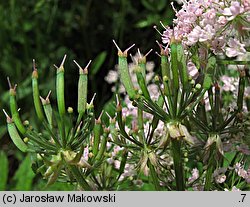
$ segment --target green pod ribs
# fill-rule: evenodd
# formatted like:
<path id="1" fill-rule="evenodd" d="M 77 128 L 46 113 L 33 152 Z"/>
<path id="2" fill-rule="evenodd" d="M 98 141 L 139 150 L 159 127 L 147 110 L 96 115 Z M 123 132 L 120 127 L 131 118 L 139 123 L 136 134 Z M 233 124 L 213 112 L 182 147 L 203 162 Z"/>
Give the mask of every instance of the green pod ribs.
<path id="1" fill-rule="evenodd" d="M 17 148 L 23 152 L 26 152 L 28 148 L 28 147 L 23 141 L 18 132 L 14 122 L 13 121 L 7 114 L 4 110 L 4 114 L 5 113 L 7 120 L 7 129 L 11 139 L 12 139 L 13 143 L 15 144 Z"/>
<path id="2" fill-rule="evenodd" d="M 134 44 L 123 52 L 120 49 L 114 40 L 113 41 L 118 50 L 118 67 L 122 84 L 123 84 L 128 94 L 131 99 L 134 99 L 135 95 L 136 95 L 134 87 L 130 76 L 128 67 L 127 58 L 127 54 L 128 50 L 132 48 L 134 45 Z"/>
<path id="3" fill-rule="evenodd" d="M 65 113 L 65 106 L 64 89 L 64 64 L 66 57 L 66 55 L 65 55 L 61 64 L 59 68 L 57 68 L 56 85 L 57 102 L 58 106 L 58 111 L 60 116 L 63 116 Z"/>

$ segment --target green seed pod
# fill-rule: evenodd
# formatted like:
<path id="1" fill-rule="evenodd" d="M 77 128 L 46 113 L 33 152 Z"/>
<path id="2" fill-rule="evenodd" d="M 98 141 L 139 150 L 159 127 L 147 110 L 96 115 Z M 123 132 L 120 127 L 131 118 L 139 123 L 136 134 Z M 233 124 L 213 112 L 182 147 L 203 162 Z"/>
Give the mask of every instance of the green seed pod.
<path id="1" fill-rule="evenodd" d="M 177 57 L 178 65 L 180 76 L 181 81 L 183 86 L 184 91 L 185 90 L 187 89 L 189 84 L 188 79 L 188 75 L 187 64 L 185 56 L 183 47 L 180 41 L 179 43 L 178 41 L 177 46 Z"/>
<path id="2" fill-rule="evenodd" d="M 45 110 L 45 115 L 50 127 L 52 128 L 53 126 L 53 113 L 49 98 L 49 97 L 51 93 L 51 92 L 50 90 L 46 98 L 44 100 L 41 96 L 40 98 L 43 106 L 44 112 Z"/>
<path id="3" fill-rule="evenodd" d="M 100 160 L 104 154 L 104 153 L 106 149 L 107 139 L 108 141 L 107 137 L 108 139 L 109 130 L 107 129 L 105 129 L 103 134 L 100 146 L 99 151 L 95 159 L 98 160 Z"/>
<path id="4" fill-rule="evenodd" d="M 171 67 L 173 79 L 173 86 L 174 90 L 178 90 L 179 88 L 179 81 L 178 64 L 178 59 L 177 48 L 177 44 L 178 44 L 175 39 L 172 39 L 171 42 L 170 46 L 171 50 Z"/>
<path id="5" fill-rule="evenodd" d="M 124 172 L 125 166 L 127 162 L 128 154 L 128 150 L 126 149 L 124 149 L 122 153 L 122 158 L 119 170 L 120 175 Z"/>
<path id="6" fill-rule="evenodd" d="M 109 126 L 110 132 L 112 139 L 116 142 L 118 142 L 118 131 L 116 125 L 116 119 L 111 117 L 106 111 L 106 114 L 109 118 L 109 122 L 110 122 Z"/>
<path id="7" fill-rule="evenodd" d="M 33 64 L 32 81 L 33 98 L 33 99 L 36 112 L 37 115 L 40 121 L 43 121 L 44 119 L 44 112 L 43 112 L 40 100 L 39 88 L 38 83 L 38 73 L 37 69 L 35 65 L 35 61 L 33 58 Z"/>
<path id="8" fill-rule="evenodd" d="M 146 99 L 151 99 L 150 96 L 149 91 L 148 91 L 145 79 L 143 76 L 142 71 L 141 73 L 141 68 L 138 67 L 136 71 L 137 80 L 140 87 L 142 91 L 142 92 Z"/>
<path id="9" fill-rule="evenodd" d="M 123 52 L 120 49 L 114 40 L 113 41 L 118 50 L 118 60 L 119 70 L 121 81 L 125 88 L 128 94 L 131 99 L 134 99 L 135 95 L 136 95 L 134 87 L 129 73 L 127 59 L 127 54 L 128 50 L 132 48 L 134 45 L 134 44 Z"/>
<path id="10" fill-rule="evenodd" d="M 218 84 L 219 83 L 215 83 L 215 94 L 214 109 L 214 116 L 213 121 L 215 128 L 219 123 L 216 122 L 218 121 L 220 114 L 221 98 L 220 95 L 220 88 Z"/>
<path id="11" fill-rule="evenodd" d="M 17 128 L 21 133 L 21 134 L 25 134 L 26 133 L 26 129 L 23 124 L 22 122 L 19 114 L 17 105 L 16 100 L 16 86 L 17 86 L 16 84 L 13 88 L 10 82 L 9 77 L 8 79 L 9 87 L 10 87 L 9 91 L 10 97 L 10 105 L 11 115 L 14 122 Z"/>
<path id="12" fill-rule="evenodd" d="M 57 66 L 57 70 L 56 85 L 57 100 L 59 115 L 62 116 L 65 114 L 65 106 L 64 89 L 64 64 L 66 57 L 66 55 L 65 55 L 59 68 Z"/>
<path id="13" fill-rule="evenodd" d="M 239 85 L 237 101 L 238 110 L 241 111 L 243 107 L 243 102 L 245 87 L 245 79 L 246 75 L 245 70 L 240 70 L 239 72 L 240 74 Z"/>
<path id="14" fill-rule="evenodd" d="M 169 95 L 170 93 L 168 84 L 170 84 L 167 82 L 168 78 L 169 76 L 170 78 L 170 71 L 169 67 L 170 69 L 168 58 L 166 55 L 161 55 L 161 71 L 163 79 L 164 91 L 165 95 Z"/>
<path id="15" fill-rule="evenodd" d="M 139 48 L 138 51 L 139 56 L 138 61 L 138 65 L 141 69 L 142 74 L 145 80 L 146 76 L 146 57 L 150 54 L 153 49 L 150 49 L 148 53 L 147 51 L 147 54 L 143 56 L 141 54 Z"/>
<path id="16" fill-rule="evenodd" d="M 22 152 L 26 152 L 28 148 L 28 147 L 23 141 L 19 134 L 15 125 L 13 121 L 4 110 L 3 110 L 6 116 L 7 120 L 7 126 L 8 132 L 10 136 L 10 137 L 18 149 L 22 151 Z"/>
<path id="17" fill-rule="evenodd" d="M 101 114 L 97 120 L 95 121 L 95 125 L 93 129 L 94 137 L 93 149 L 93 153 L 96 157 L 97 156 L 99 149 L 100 138 L 102 133 L 101 115 L 103 114 Z"/>
<path id="18" fill-rule="evenodd" d="M 78 66 L 79 70 L 78 90 L 78 105 L 77 109 L 79 114 L 84 114 L 84 113 L 86 109 L 87 99 L 87 95 L 88 77 L 88 68 L 91 62 L 91 59 L 87 65 L 84 69 L 74 60 L 74 63 Z"/>

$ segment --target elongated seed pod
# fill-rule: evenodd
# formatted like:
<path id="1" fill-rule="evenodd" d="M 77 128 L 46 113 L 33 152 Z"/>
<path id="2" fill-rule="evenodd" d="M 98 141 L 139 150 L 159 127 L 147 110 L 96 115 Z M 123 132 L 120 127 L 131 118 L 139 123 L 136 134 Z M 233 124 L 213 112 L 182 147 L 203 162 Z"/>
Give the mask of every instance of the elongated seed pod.
<path id="1" fill-rule="evenodd" d="M 28 148 L 28 147 L 23 141 L 18 132 L 14 122 L 13 121 L 8 115 L 5 111 L 3 112 L 5 113 L 7 120 L 7 126 L 8 132 L 10 136 L 10 137 L 15 145 L 16 145 L 17 148 L 23 152 L 26 152 Z"/>
<path id="2" fill-rule="evenodd" d="M 122 158 L 119 170 L 120 175 L 124 172 L 125 166 L 127 162 L 128 154 L 128 150 L 126 149 L 124 149 L 122 153 Z"/>
<path id="3" fill-rule="evenodd" d="M 170 75 L 170 66 L 167 55 L 166 55 L 163 53 L 161 53 L 161 70 L 163 80 L 165 78 L 163 77 L 168 77 L 169 79 Z M 164 89 L 165 96 L 166 95 L 170 95 L 169 87 L 168 83 L 169 85 L 169 81 L 163 81 Z"/>
<path id="4" fill-rule="evenodd" d="M 16 99 L 16 84 L 13 88 L 11 85 L 9 78 L 8 77 L 8 81 L 10 89 L 9 88 L 10 100 L 9 98 L 10 105 L 11 115 L 14 122 L 17 128 L 20 132 L 21 134 L 25 134 L 26 133 L 26 129 L 23 124 L 20 117 L 18 110 Z"/>
<path id="5" fill-rule="evenodd" d="M 35 109 L 37 115 L 39 120 L 42 121 L 44 120 L 44 114 L 41 103 L 39 90 L 38 81 L 38 73 L 37 69 L 35 65 L 35 60 L 33 60 L 33 65 L 32 80 L 32 84 L 33 98 Z"/>
<path id="6" fill-rule="evenodd" d="M 239 72 L 240 74 L 239 85 L 237 101 L 238 110 L 241 111 L 243 107 L 243 102 L 245 87 L 245 77 L 246 75 L 245 70 L 240 70 Z"/>
<path id="7" fill-rule="evenodd" d="M 99 151 L 95 159 L 98 160 L 100 160 L 102 157 L 106 149 L 107 139 L 108 141 L 107 137 L 108 139 L 109 130 L 107 129 L 105 129 L 103 134 L 100 146 Z"/>
<path id="8" fill-rule="evenodd" d="M 64 64 L 66 57 L 66 55 L 65 55 L 59 68 L 57 68 L 56 86 L 57 101 L 59 114 L 61 116 L 63 116 L 65 113 L 65 106 L 64 89 Z"/>
<path id="9" fill-rule="evenodd" d="M 128 50 L 132 48 L 134 45 L 134 44 L 123 52 L 122 52 L 118 46 L 115 42 L 113 39 L 113 41 L 118 50 L 118 67 L 122 84 L 123 84 L 126 90 L 126 91 L 131 99 L 135 99 L 134 98 L 136 94 L 134 88 L 129 72 L 127 60 L 127 54 Z"/>
<path id="10" fill-rule="evenodd" d="M 97 156 L 99 148 L 100 139 L 102 132 L 102 126 L 100 117 L 95 121 L 95 125 L 93 129 L 94 137 L 93 149 L 93 153 L 96 157 Z"/>
<path id="11" fill-rule="evenodd" d="M 49 98 L 49 97 L 51 93 L 51 90 L 45 99 L 41 97 L 40 98 L 42 103 L 46 118 L 51 129 L 52 129 L 53 125 L 53 113 Z"/>
<path id="12" fill-rule="evenodd" d="M 140 87 L 142 91 L 142 92 L 146 99 L 151 99 L 150 96 L 149 91 L 148 91 L 145 79 L 143 76 L 143 74 L 141 72 L 141 68 L 138 67 L 136 71 L 137 80 Z"/>
<path id="13" fill-rule="evenodd" d="M 171 67 L 173 79 L 173 86 L 174 90 L 178 90 L 179 88 L 179 76 L 178 69 L 177 48 L 177 43 L 175 39 L 172 39 L 171 42 L 170 46 L 171 50 Z"/>
<path id="14" fill-rule="evenodd" d="M 79 70 L 78 90 L 78 102 L 77 109 L 79 114 L 84 114 L 85 110 L 86 110 L 87 100 L 87 96 L 88 78 L 88 66 L 90 65 L 91 61 L 91 59 L 85 68 L 83 69 L 74 59 L 75 64 L 78 66 Z"/>
<path id="15" fill-rule="evenodd" d="M 116 119 L 111 117 L 107 112 L 106 113 L 109 118 L 109 122 L 110 122 L 109 126 L 110 132 L 112 139 L 116 142 L 118 142 L 118 131 L 116 125 Z"/>
<path id="16" fill-rule="evenodd" d="M 214 110 L 213 125 L 215 129 L 218 125 L 217 121 L 218 122 L 219 121 L 220 111 L 221 98 L 220 95 L 220 88 L 218 84 L 219 83 L 215 83 L 215 97 L 214 106 Z"/>
<path id="17" fill-rule="evenodd" d="M 185 56 L 183 47 L 180 41 L 179 43 L 178 41 L 177 46 L 177 57 L 178 65 L 180 76 L 180 77 L 183 87 L 184 90 L 187 90 L 189 84 L 188 77 L 187 64 Z"/>

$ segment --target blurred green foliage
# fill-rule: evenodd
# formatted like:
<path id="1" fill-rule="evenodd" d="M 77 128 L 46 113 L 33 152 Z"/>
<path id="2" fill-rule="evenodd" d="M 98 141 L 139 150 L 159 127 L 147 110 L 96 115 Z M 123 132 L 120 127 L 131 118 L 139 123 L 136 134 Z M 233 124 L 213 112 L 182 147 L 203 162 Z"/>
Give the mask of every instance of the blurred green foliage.
<path id="1" fill-rule="evenodd" d="M 55 83 L 52 78 L 55 74 L 55 70 L 52 64 L 59 64 L 64 54 L 67 54 L 69 61 L 65 62 L 67 87 L 66 89 L 66 105 L 75 107 L 77 96 L 77 83 L 74 81 L 78 71 L 72 63 L 72 59 L 77 59 L 80 64 L 84 65 L 91 59 L 93 59 L 90 69 L 89 76 L 89 97 L 92 97 L 93 93 L 97 93 L 95 103 L 98 113 L 102 110 L 102 106 L 111 98 L 110 86 L 104 82 L 104 76 L 107 74 L 108 70 L 113 68 L 116 63 L 116 50 L 112 43 L 112 39 L 116 40 L 122 49 L 135 42 L 138 47 L 142 47 L 145 51 L 151 48 L 157 48 L 150 39 L 159 39 L 159 35 L 153 30 L 153 25 L 159 25 L 159 21 L 162 20 L 164 24 L 171 24 L 174 14 L 170 5 L 170 0 L 140 0 L 136 1 L 130 0 L 74 0 L 70 1 L 64 0 L 39 0 L 35 1 L 19 0 L 0 0 L 0 101 L 0 149 L 4 149 L 0 152 L 1 178 L 6 180 L 1 181 L 0 189 L 13 189 L 18 190 L 23 189 L 28 190 L 36 188 L 31 185 L 35 181 L 35 177 L 30 170 L 30 161 L 27 156 L 25 159 L 12 145 L 6 133 L 5 120 L 2 112 L 2 108 L 8 109 L 8 85 L 5 77 L 9 76 L 12 83 L 17 83 L 18 105 L 22 111 L 24 121 L 26 117 L 31 117 L 34 112 L 31 106 L 33 105 L 31 93 L 31 77 L 32 59 L 36 59 L 38 69 L 41 70 L 39 79 L 42 87 L 41 95 L 44 96 L 52 89 L 52 99 L 53 101 Z M 61 185 L 55 186 L 54 189 L 64 189 L 69 190 L 69 188 Z M 5 179 L 8 173 L 9 178 Z M 26 175 L 25 180 L 22 174 Z M 35 186 L 42 185 L 39 183 Z M 8 183 L 6 187 L 4 183 Z M 15 185 L 11 186 L 13 182 Z"/>

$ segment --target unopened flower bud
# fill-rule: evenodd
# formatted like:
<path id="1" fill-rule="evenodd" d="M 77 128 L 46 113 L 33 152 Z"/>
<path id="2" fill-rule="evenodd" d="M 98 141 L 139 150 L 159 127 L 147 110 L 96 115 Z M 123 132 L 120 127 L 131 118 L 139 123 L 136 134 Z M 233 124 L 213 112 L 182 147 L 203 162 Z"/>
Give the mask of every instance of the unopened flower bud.
<path id="1" fill-rule="evenodd" d="M 157 83 L 159 82 L 159 76 L 157 74 L 154 78 L 154 82 Z"/>
<path id="2" fill-rule="evenodd" d="M 24 126 L 29 126 L 29 121 L 27 120 L 26 119 L 23 123 Z"/>
<path id="3" fill-rule="evenodd" d="M 68 107 L 67 110 L 69 114 L 72 114 L 73 112 L 73 108 L 72 107 Z"/>
<path id="4" fill-rule="evenodd" d="M 29 142 L 29 138 L 27 137 L 26 137 L 23 139 L 24 143 L 28 143 Z"/>
<path id="5" fill-rule="evenodd" d="M 201 84 L 196 84 L 195 88 L 198 90 L 201 89 Z"/>
<path id="6" fill-rule="evenodd" d="M 169 79 L 166 75 L 165 77 L 164 75 L 163 80 L 165 82 L 169 81 Z"/>

